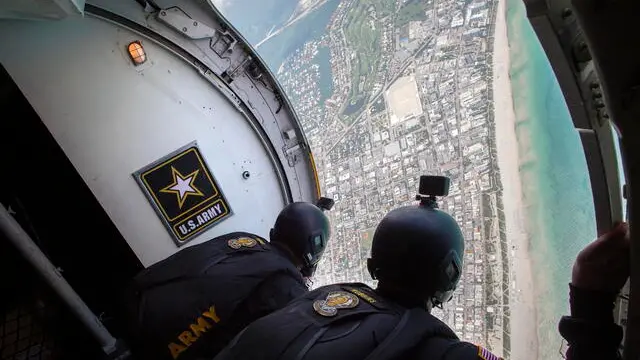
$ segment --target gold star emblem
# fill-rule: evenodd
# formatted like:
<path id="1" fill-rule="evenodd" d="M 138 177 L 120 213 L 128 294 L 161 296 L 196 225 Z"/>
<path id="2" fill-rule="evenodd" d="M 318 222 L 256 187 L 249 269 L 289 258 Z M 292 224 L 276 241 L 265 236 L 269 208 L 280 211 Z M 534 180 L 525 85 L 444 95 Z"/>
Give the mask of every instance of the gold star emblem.
<path id="1" fill-rule="evenodd" d="M 181 209 L 188 195 L 192 195 L 197 196 L 205 196 L 200 190 L 195 187 L 193 183 L 199 171 L 199 169 L 185 176 L 180 173 L 172 166 L 171 169 L 172 171 L 173 183 L 164 188 L 160 190 L 160 192 L 167 193 L 174 193 L 178 198 L 179 209 L 180 207 Z"/>

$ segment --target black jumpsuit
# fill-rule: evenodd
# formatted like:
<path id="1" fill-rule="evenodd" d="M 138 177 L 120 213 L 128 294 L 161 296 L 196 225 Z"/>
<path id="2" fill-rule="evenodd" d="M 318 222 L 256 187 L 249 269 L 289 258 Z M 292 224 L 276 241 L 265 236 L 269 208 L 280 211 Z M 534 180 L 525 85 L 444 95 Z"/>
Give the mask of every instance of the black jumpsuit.
<path id="1" fill-rule="evenodd" d="M 326 286 L 315 290 L 293 301 L 286 307 L 254 322 L 241 333 L 214 360 L 248 359 L 257 360 L 291 360 L 424 359 L 480 359 L 497 360 L 498 358 L 485 349 L 459 340 L 450 328 L 421 308 L 405 308 L 386 299 L 364 284 L 352 283 Z"/>
<path id="2" fill-rule="evenodd" d="M 237 232 L 221 236 L 204 243 L 187 248 L 144 270 L 134 278 L 133 284 L 128 294 L 128 303 L 132 348 L 137 358 L 152 359 L 184 359 L 211 358 L 248 324 L 261 317 L 283 307 L 293 299 L 308 292 L 300 273 L 287 258 L 263 239 L 253 234 Z"/>

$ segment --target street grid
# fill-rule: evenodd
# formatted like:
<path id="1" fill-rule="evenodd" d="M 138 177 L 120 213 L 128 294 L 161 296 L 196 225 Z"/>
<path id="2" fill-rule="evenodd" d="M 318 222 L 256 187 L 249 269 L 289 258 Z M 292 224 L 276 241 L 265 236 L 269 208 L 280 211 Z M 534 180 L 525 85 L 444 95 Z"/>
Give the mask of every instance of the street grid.
<path id="1" fill-rule="evenodd" d="M 452 301 L 433 313 L 451 326 L 462 339 L 484 346 L 509 359 L 509 270 L 500 178 L 496 155 L 492 81 L 493 37 L 497 0 L 436 0 L 420 1 L 352 0 L 342 2 L 333 15 L 324 35 L 308 42 L 285 60 L 277 75 L 295 106 L 314 154 L 324 196 L 333 197 L 337 204 L 329 214 L 332 221 L 332 238 L 315 277 L 315 286 L 338 282 L 362 282 L 375 285 L 365 269 L 375 227 L 387 212 L 397 207 L 414 203 L 420 174 L 443 175 L 451 178 L 450 195 L 440 200 L 440 207 L 458 221 L 465 237 L 465 248 L 463 276 Z M 322 47 L 330 49 L 332 91 L 330 97 L 324 97 L 320 87 L 322 74 L 316 56 Z M 406 96 L 416 96 L 414 101 L 398 106 Z M 415 90 L 397 84 L 415 81 Z"/>

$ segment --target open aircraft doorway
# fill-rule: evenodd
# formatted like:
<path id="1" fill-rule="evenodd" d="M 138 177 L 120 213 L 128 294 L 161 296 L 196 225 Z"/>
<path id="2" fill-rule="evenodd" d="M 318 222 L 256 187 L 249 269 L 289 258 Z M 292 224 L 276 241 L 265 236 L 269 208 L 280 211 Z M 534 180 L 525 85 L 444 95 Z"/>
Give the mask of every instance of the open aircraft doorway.
<path id="1" fill-rule="evenodd" d="M 241 229 L 266 237 L 279 209 L 294 201 L 316 202 L 322 193 L 336 200 L 331 214 L 333 237 L 315 273 L 314 286 L 352 280 L 374 285 L 365 268 L 376 224 L 390 209 L 413 202 L 420 174 L 444 175 L 452 179 L 449 195 L 440 205 L 461 225 L 466 244 L 461 282 L 450 303 L 434 312 L 464 340 L 482 345 L 507 359 L 561 358 L 562 339 L 555 329 L 560 316 L 566 313 L 571 264 L 580 248 L 620 220 L 629 220 L 633 239 L 631 280 L 618 299 L 615 319 L 627 328 L 623 349 L 627 360 L 640 356 L 640 310 L 637 306 L 640 250 L 634 229 L 640 210 L 634 210 L 633 189 L 638 187 L 638 58 L 637 3 L 630 1 L 454 0 L 308 0 L 118 1 L 32 0 L 0 6 L 0 51 L 2 100 L 12 115 L 1 122 L 2 158 L 11 176 L 1 176 L 2 245 L 14 250 L 2 251 L 3 281 L 12 294 L 3 304 L 3 357 L 36 352 L 43 359 L 59 353 L 90 357 L 101 352 L 117 358 L 124 349 L 116 339 L 126 334 L 116 296 L 136 272 L 216 235 Z M 6 240 L 10 238 L 34 251 L 26 263 Z M 74 325 L 47 345 L 52 328 L 67 320 Z M 25 341 L 19 325 L 25 317 L 39 339 Z M 12 277 L 16 273 L 30 274 L 23 281 Z M 61 304 L 74 304 L 70 313 Z"/>
<path id="2" fill-rule="evenodd" d="M 337 229 L 336 239 L 317 271 L 316 285 L 345 281 L 373 282 L 363 268 L 376 224 L 389 209 L 412 202 L 411 192 L 417 175 L 425 172 L 452 177 L 452 196 L 442 206 L 463 223 L 468 250 L 462 286 L 440 315 L 464 339 L 477 342 L 506 358 L 561 358 L 564 345 L 556 327 L 561 316 L 567 313 L 571 266 L 579 250 L 618 221 L 626 220 L 633 181 L 629 178 L 630 148 L 625 150 L 625 125 L 613 115 L 610 100 L 606 81 L 591 53 L 592 40 L 582 34 L 578 8 L 596 9 L 595 1 L 574 2 L 578 10 L 568 1 L 550 2 L 533 0 L 473 1 L 461 4 L 450 1 L 289 1 L 284 5 L 267 1 L 247 12 L 244 0 L 215 2 L 219 11 L 253 44 L 279 79 L 297 111 L 316 157 L 322 190 L 337 200 L 332 219 Z M 627 324 L 628 287 L 620 296 L 615 316 L 620 324 Z M 602 5 L 616 15 L 631 2 Z M 629 58 L 624 58 L 630 74 L 634 74 Z M 607 67 L 621 60 L 607 58 Z"/>

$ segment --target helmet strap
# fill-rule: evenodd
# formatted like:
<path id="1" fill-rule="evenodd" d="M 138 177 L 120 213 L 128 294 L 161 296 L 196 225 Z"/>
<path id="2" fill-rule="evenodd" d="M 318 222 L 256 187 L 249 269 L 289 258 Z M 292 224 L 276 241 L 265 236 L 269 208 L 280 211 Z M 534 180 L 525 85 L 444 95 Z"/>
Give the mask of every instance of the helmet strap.
<path id="1" fill-rule="evenodd" d="M 449 290 L 451 291 L 438 291 L 428 300 L 431 302 L 432 306 L 438 308 L 442 309 L 444 303 L 449 301 L 452 297 L 453 290 Z"/>
<path id="2" fill-rule="evenodd" d="M 367 268 L 370 275 L 373 280 L 378 280 L 378 273 L 380 269 L 379 268 L 376 263 L 374 259 L 368 257 L 367 262 Z"/>
<path id="3" fill-rule="evenodd" d="M 433 308 L 438 308 L 442 309 L 442 303 L 440 303 L 434 298 L 430 298 L 425 301 L 425 307 L 428 313 L 429 312 L 430 313 Z"/>
<path id="4" fill-rule="evenodd" d="M 285 244 L 281 242 L 277 241 L 273 241 L 273 238 L 270 244 L 282 252 L 299 270 L 301 269 L 303 265 L 300 259 L 296 257 L 290 248 Z"/>
<path id="5" fill-rule="evenodd" d="M 314 284 L 314 283 L 313 279 L 309 277 L 305 277 L 304 280 L 305 285 L 308 289 L 312 289 Z"/>

